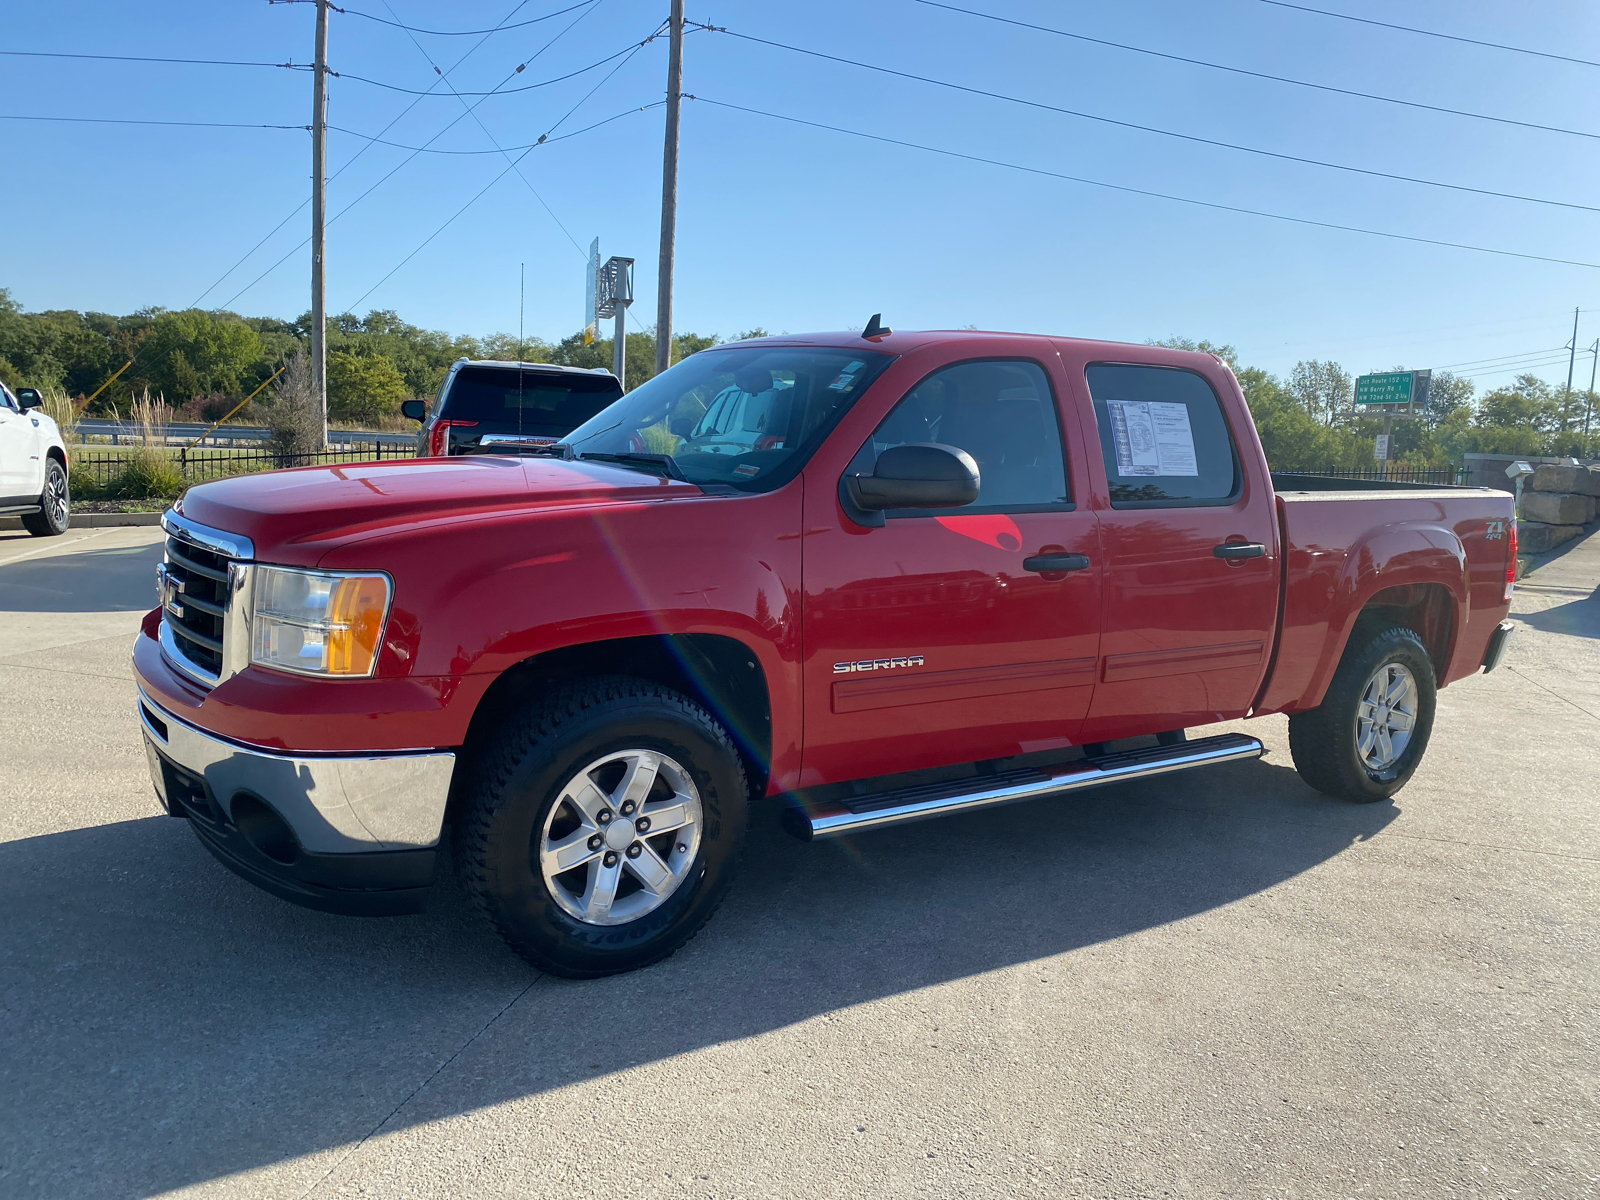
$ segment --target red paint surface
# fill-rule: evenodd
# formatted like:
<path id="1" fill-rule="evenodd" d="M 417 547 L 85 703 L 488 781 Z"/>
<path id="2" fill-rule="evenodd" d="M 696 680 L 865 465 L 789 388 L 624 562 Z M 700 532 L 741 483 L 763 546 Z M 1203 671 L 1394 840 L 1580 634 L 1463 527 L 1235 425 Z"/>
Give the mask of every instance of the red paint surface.
<path id="1" fill-rule="evenodd" d="M 273 748 L 328 752 L 458 746 L 491 683 L 510 667 L 548 652 L 650 634 L 711 634 L 738 642 L 764 679 L 772 706 L 772 791 L 1187 726 L 1255 711 L 1293 711 L 1318 704 L 1361 608 L 1383 589 L 1430 585 L 1447 599 L 1446 682 L 1472 673 L 1504 612 L 1505 540 L 1485 540 L 1486 522 L 1510 519 L 1510 497 L 1476 492 L 1276 499 L 1246 408 L 1231 374 L 1210 356 L 1151 347 L 979 333 L 897 334 L 879 344 L 898 357 L 842 420 L 795 481 L 770 494 L 725 496 L 605 464 L 485 456 L 309 469 L 229 479 L 190 490 L 183 509 L 195 521 L 252 538 L 260 562 L 389 571 L 396 591 L 375 679 L 319 682 L 251 667 L 207 694 L 164 664 L 148 621 L 135 650 L 135 671 L 152 698 L 177 716 L 232 739 Z M 955 361 L 985 357 L 1032 358 L 1048 373 L 1060 404 L 1073 505 L 1070 511 L 978 513 L 897 519 L 867 530 L 845 518 L 836 496 L 844 466 L 896 401 L 929 372 Z M 1153 363 L 1201 372 L 1221 397 L 1241 458 L 1244 488 L 1237 502 L 1216 508 L 1112 509 L 1083 370 L 1094 361 Z M 1086 554 L 1089 570 L 1041 575 L 1021 566 L 1039 552 Z M 1229 539 L 1264 543 L 1268 557 L 1235 564 L 1214 558 L 1211 548 Z M 915 656 L 922 665 L 837 674 L 834 663 Z M 833 335 L 791 341 L 851 346 L 855 335 Z"/>

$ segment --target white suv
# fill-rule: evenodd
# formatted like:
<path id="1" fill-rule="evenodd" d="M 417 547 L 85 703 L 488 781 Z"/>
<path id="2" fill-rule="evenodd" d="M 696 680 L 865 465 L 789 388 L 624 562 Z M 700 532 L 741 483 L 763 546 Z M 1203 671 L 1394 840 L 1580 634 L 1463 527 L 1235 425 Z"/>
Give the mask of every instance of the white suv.
<path id="1" fill-rule="evenodd" d="M 42 398 L 37 390 L 25 387 L 14 393 L 0 382 L 0 515 L 20 515 L 25 528 L 36 536 L 53 536 L 65 532 L 69 524 L 70 500 L 65 446 L 56 423 L 42 411 Z"/>

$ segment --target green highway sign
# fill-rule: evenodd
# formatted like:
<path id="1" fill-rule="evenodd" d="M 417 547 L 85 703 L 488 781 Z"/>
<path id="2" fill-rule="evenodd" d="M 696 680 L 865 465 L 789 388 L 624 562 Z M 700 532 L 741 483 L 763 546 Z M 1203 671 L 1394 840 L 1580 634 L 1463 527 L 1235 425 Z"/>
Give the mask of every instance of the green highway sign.
<path id="1" fill-rule="evenodd" d="M 1358 405 L 1406 405 L 1412 402 L 1415 376 L 1423 373 L 1406 371 L 1360 375 L 1355 382 L 1354 402 Z"/>

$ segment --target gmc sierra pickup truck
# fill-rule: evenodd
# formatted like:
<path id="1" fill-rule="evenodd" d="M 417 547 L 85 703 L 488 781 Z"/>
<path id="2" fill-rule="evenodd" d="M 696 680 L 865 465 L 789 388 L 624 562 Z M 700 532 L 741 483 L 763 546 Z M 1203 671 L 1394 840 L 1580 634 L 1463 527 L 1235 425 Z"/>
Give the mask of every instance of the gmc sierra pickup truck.
<path id="1" fill-rule="evenodd" d="M 1248 716 L 1287 713 L 1293 762 L 1311 788 L 1353 801 L 1385 800 L 1415 772 L 1430 737 L 1437 689 L 1500 662 L 1516 562 L 1512 498 L 1501 491 L 1272 478 L 1235 377 L 1217 357 L 1154 347 L 979 332 L 890 333 L 874 323 L 865 333 L 750 340 L 694 354 L 538 452 L 315 467 L 198 485 L 168 515 L 159 607 L 146 616 L 134 650 L 141 723 L 158 797 L 232 870 L 289 901 L 361 915 L 413 911 L 425 903 L 444 844 L 472 901 L 519 953 L 544 970 L 583 978 L 637 967 L 668 955 L 702 927 L 731 883 L 752 804 L 775 803 L 798 836 L 816 839 L 1261 755 L 1260 741 L 1235 732 L 1189 740 L 1186 729 Z"/>

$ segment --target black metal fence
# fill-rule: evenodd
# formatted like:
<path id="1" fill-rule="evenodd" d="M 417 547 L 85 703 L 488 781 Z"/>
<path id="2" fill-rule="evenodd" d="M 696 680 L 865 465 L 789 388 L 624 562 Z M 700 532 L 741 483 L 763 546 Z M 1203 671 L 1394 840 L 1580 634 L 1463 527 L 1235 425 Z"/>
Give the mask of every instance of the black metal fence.
<path id="1" fill-rule="evenodd" d="M 1416 469 L 1398 464 L 1390 467 L 1386 473 L 1375 469 L 1354 469 L 1334 468 L 1298 471 L 1274 471 L 1274 475 L 1301 475 L 1354 480 L 1388 480 L 1398 482 L 1449 485 L 1465 482 L 1468 474 L 1465 468 L 1451 468 L 1435 470 Z"/>
<path id="2" fill-rule="evenodd" d="M 158 448 L 178 471 L 186 485 L 241 474 L 311 465 L 346 464 L 410 458 L 415 456 L 415 446 L 389 443 L 350 444 L 328 451 L 297 455 L 282 455 L 267 449 L 252 450 Z M 97 452 L 77 448 L 71 455 L 72 470 L 88 472 L 98 486 L 109 486 L 123 474 L 133 457 L 133 453 Z"/>

